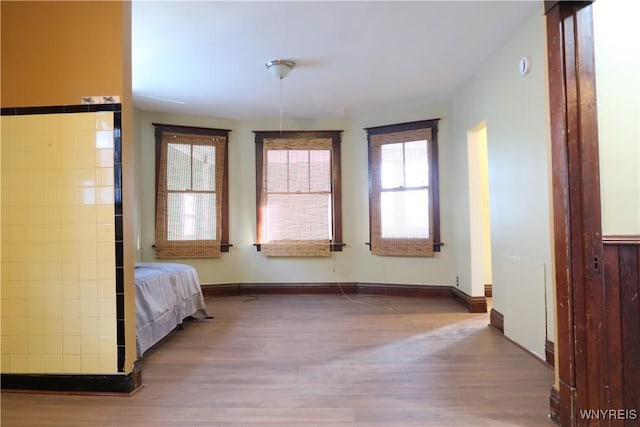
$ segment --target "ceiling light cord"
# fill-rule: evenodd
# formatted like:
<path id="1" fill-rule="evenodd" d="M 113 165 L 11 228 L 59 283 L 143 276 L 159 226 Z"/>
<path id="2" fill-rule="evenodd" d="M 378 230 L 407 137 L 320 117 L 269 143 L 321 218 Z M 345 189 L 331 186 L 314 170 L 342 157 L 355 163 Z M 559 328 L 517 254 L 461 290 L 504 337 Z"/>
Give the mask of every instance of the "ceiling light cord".
<path id="1" fill-rule="evenodd" d="M 282 118 L 283 120 L 283 105 L 282 84 L 282 78 L 280 78 L 279 81 L 279 101 L 280 105 L 279 112 L 279 128 L 281 135 L 283 131 Z"/>

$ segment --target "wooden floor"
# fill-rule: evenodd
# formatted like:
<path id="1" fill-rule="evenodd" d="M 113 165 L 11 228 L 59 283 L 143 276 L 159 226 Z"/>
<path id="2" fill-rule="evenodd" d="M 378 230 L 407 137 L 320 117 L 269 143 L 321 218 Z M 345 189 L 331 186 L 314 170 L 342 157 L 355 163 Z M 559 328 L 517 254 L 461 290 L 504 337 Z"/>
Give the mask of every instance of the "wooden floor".
<path id="1" fill-rule="evenodd" d="M 216 319 L 187 322 L 184 330 L 174 332 L 143 358 L 143 381 L 147 386 L 132 397 L 83 396 L 1 393 L 1 427 L 96 426 L 159 427 L 163 426 L 252 427 L 326 427 L 529 426 L 553 426 L 547 417 L 549 391 L 553 381 L 553 371 L 511 343 L 487 325 L 488 314 L 467 314 L 454 300 L 372 296 L 310 296 L 260 295 L 259 298 L 240 296 L 207 299 L 209 310 Z"/>

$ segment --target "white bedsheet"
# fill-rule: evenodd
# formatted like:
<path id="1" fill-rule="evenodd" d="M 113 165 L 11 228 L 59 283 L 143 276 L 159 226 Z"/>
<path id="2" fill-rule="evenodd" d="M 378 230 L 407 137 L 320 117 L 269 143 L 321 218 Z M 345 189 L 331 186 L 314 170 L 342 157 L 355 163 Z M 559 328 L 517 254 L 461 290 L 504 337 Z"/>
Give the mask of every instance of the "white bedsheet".
<path id="1" fill-rule="evenodd" d="M 166 263 L 136 263 L 135 270 L 136 294 L 137 352 L 139 358 L 147 350 L 170 332 L 188 316 L 200 319 L 208 316 L 197 272 L 193 267 L 184 264 Z"/>

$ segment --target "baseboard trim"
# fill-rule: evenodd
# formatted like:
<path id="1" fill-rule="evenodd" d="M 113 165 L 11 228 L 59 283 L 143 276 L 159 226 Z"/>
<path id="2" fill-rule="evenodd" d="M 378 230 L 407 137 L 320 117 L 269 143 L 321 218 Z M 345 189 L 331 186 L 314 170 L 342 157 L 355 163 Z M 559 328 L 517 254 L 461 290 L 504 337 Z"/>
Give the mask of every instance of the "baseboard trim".
<path id="1" fill-rule="evenodd" d="M 555 364 L 555 356 L 554 358 L 555 347 L 554 342 L 551 341 L 547 339 L 545 339 L 545 357 L 546 361 L 549 365 L 553 367 Z"/>
<path id="2" fill-rule="evenodd" d="M 0 375 L 1 387 L 3 392 L 62 394 L 93 395 L 103 395 L 128 397 L 143 388 L 140 364 L 136 364 L 133 372 L 126 374 L 20 374 L 12 374 L 4 373 Z"/>
<path id="3" fill-rule="evenodd" d="M 333 283 L 255 283 L 229 284 L 202 284 L 204 297 L 215 297 L 254 294 L 354 294 L 400 296 L 426 298 L 452 298 L 458 302 L 471 313 L 487 313 L 487 302 L 486 297 L 482 296 L 473 297 L 452 286 L 434 285 L 414 285 L 371 283 L 337 282 Z"/>
<path id="4" fill-rule="evenodd" d="M 559 393 L 553 385 L 550 391 L 550 408 L 549 417 L 555 424 L 560 425 L 560 397 Z"/>
<path id="5" fill-rule="evenodd" d="M 452 297 L 467 309 L 471 313 L 487 313 L 487 302 L 486 297 L 482 296 L 470 296 L 467 294 L 452 286 L 451 289 Z"/>
<path id="6" fill-rule="evenodd" d="M 491 326 L 501 333 L 504 334 L 504 318 L 503 314 L 492 308 L 490 312 L 490 326 Z"/>
<path id="7" fill-rule="evenodd" d="M 485 283 L 484 288 L 485 297 L 492 297 L 492 284 L 486 284 Z"/>

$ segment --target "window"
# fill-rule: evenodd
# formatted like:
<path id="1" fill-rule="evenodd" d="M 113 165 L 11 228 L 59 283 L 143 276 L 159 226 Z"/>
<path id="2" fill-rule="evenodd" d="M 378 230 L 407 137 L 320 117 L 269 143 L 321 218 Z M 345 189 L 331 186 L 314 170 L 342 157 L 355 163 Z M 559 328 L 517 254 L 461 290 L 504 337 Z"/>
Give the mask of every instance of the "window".
<path id="1" fill-rule="evenodd" d="M 226 252 L 230 246 L 228 240 L 228 169 L 227 151 L 228 131 L 224 130 L 159 124 L 154 123 L 156 139 L 156 215 L 155 246 L 157 258 L 182 258 L 219 257 L 221 252 Z"/>
<path id="2" fill-rule="evenodd" d="M 322 131 L 320 132 L 256 132 L 256 186 L 257 246 L 266 256 L 328 256 L 331 250 L 342 251 L 340 157 L 340 131 Z"/>
<path id="3" fill-rule="evenodd" d="M 437 138 L 437 119 L 365 129 L 368 134 L 369 156 L 370 210 L 370 251 L 376 255 L 417 256 L 433 256 L 433 251 L 440 251 L 439 222 Z"/>

